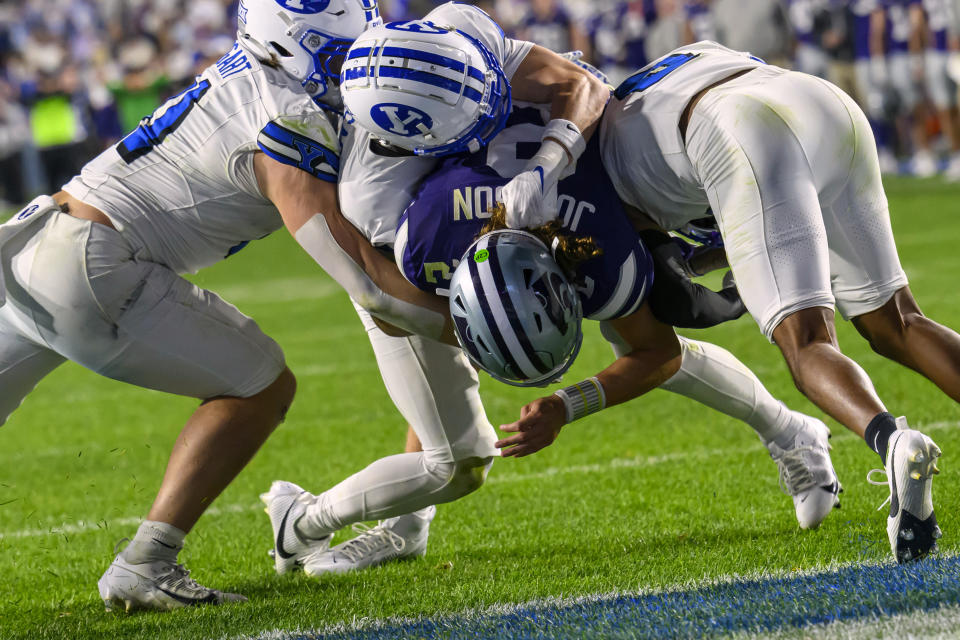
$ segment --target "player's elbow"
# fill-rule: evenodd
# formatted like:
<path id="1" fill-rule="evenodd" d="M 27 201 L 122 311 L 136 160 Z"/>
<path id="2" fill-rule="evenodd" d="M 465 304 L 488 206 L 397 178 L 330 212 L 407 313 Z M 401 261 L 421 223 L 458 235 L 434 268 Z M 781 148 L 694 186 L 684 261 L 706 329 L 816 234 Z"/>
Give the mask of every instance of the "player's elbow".
<path id="1" fill-rule="evenodd" d="M 356 282 L 354 287 L 348 292 L 352 299 L 361 307 L 374 316 L 379 316 L 387 311 L 387 298 L 383 291 L 380 289 L 370 280 L 361 278 Z"/>

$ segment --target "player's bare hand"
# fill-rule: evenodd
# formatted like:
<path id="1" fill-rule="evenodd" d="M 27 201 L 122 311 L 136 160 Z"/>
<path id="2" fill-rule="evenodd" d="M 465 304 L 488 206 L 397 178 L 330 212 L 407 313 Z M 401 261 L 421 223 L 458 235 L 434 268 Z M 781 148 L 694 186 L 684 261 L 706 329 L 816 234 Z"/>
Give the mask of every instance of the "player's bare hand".
<path id="1" fill-rule="evenodd" d="M 521 417 L 517 422 L 499 426 L 502 431 L 516 434 L 497 441 L 495 446 L 502 449 L 503 457 L 521 457 L 532 454 L 554 442 L 566 420 L 566 411 L 562 400 L 555 394 L 535 401 L 521 408 Z"/>

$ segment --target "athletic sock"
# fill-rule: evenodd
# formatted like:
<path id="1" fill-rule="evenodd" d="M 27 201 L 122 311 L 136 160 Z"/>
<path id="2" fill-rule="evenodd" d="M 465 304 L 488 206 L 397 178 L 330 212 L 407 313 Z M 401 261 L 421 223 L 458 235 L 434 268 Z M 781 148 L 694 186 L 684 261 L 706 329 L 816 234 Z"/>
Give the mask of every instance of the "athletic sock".
<path id="1" fill-rule="evenodd" d="M 865 430 L 864 437 L 867 444 L 871 449 L 879 455 L 883 463 L 886 464 L 886 457 L 889 438 L 897 429 L 895 418 L 890 412 L 883 412 L 873 418 Z"/>
<path id="2" fill-rule="evenodd" d="M 169 524 L 156 521 L 144 521 L 140 526 L 134 538 L 123 551 L 120 555 L 128 564 L 140 564 L 158 561 L 176 562 L 178 552 L 182 549 L 185 532 Z"/>
<path id="3" fill-rule="evenodd" d="M 431 510 L 430 506 L 417 511 L 385 520 L 383 524 L 388 527 L 391 531 L 405 538 L 410 538 L 418 535 L 430 527 L 431 520 L 430 516 Z"/>

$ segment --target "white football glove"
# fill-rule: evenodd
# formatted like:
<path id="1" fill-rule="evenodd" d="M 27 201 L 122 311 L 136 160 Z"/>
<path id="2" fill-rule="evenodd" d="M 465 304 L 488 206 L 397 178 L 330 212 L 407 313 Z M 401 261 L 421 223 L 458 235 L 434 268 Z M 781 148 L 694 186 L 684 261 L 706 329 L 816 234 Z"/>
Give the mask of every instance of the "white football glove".
<path id="1" fill-rule="evenodd" d="M 533 170 L 521 172 L 503 187 L 500 197 L 505 209 L 507 226 L 516 229 L 538 227 L 556 218 L 558 214 L 557 187 L 555 180 L 545 186 L 543 169 L 539 168 Z"/>

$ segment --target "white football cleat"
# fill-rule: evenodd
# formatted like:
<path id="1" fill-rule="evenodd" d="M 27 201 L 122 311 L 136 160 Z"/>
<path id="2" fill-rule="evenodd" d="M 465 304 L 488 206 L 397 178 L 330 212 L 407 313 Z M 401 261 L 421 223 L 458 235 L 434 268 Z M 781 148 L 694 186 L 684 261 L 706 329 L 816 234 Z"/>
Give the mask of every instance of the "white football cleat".
<path id="1" fill-rule="evenodd" d="M 932 476 L 940 472 L 935 463 L 942 452 L 931 439 L 918 431 L 907 428 L 905 419 L 897 418 L 898 430 L 890 436 L 884 470 L 874 469 L 868 475 L 867 480 L 872 484 L 889 484 L 890 496 L 881 506 L 890 501 L 890 511 L 887 526 L 888 537 L 894 557 L 901 564 L 926 557 L 929 553 L 937 548 L 936 540 L 943 536 L 935 516 L 932 501 Z M 874 480 L 870 477 L 875 473 L 886 473 L 886 482 Z"/>
<path id="2" fill-rule="evenodd" d="M 373 567 L 394 560 L 422 556 L 426 551 L 430 524 L 436 512 L 436 506 L 431 506 L 417 512 L 381 521 L 376 527 L 369 527 L 361 523 L 354 524 L 353 528 L 358 534 L 355 538 L 324 551 L 310 556 L 303 563 L 304 573 L 313 576 L 319 576 L 326 573 L 341 573 Z"/>
<path id="3" fill-rule="evenodd" d="M 98 582 L 98 589 L 107 611 L 160 610 L 164 611 L 178 608 L 208 604 L 216 605 L 228 602 L 246 602 L 247 598 L 238 594 L 222 592 L 202 586 L 188 576 L 190 572 L 181 565 L 173 562 L 160 561 L 134 565 L 127 563 L 119 554 Z"/>
<path id="4" fill-rule="evenodd" d="M 773 441 L 765 443 L 773 460 L 778 465 L 781 490 L 793 498 L 795 513 L 801 529 L 812 529 L 818 527 L 821 523 L 839 503 L 838 493 L 842 490 L 830 459 L 828 439 L 830 435 L 828 427 L 821 421 L 794 411 L 794 415 L 802 421 L 790 448 L 781 448 Z"/>
<path id="5" fill-rule="evenodd" d="M 333 535 L 318 539 L 303 538 L 297 533 L 294 526 L 298 519 L 305 514 L 307 507 L 316 497 L 292 482 L 275 481 L 268 492 L 260 495 L 260 499 L 266 506 L 265 511 L 270 518 L 274 537 L 274 546 L 272 554 L 274 559 L 276 572 L 282 574 L 300 567 L 307 556 L 328 549 Z"/>

